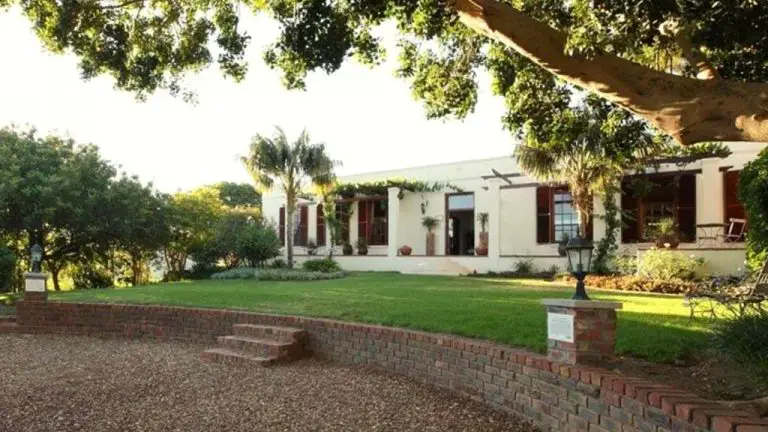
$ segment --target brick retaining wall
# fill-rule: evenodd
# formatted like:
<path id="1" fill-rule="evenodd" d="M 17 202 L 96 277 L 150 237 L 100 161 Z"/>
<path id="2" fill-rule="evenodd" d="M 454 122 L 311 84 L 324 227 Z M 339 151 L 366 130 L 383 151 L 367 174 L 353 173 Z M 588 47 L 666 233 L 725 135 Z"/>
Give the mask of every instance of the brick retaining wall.
<path id="1" fill-rule="evenodd" d="M 748 417 L 748 413 L 734 411 L 690 393 L 646 380 L 621 376 L 604 369 L 570 366 L 551 362 L 544 356 L 498 344 L 454 336 L 320 319 L 232 311 L 148 306 L 89 304 L 23 301 L 18 304 L 18 330 L 27 333 L 53 333 L 185 341 L 212 345 L 218 336 L 232 334 L 232 324 L 247 323 L 299 327 L 307 330 L 310 336 L 310 348 L 315 356 L 349 364 L 364 364 L 411 377 L 419 381 L 449 389 L 500 410 L 512 411 L 532 420 L 543 430 L 586 431 L 590 432 L 679 431 L 755 432 L 768 430 L 768 421 Z"/>

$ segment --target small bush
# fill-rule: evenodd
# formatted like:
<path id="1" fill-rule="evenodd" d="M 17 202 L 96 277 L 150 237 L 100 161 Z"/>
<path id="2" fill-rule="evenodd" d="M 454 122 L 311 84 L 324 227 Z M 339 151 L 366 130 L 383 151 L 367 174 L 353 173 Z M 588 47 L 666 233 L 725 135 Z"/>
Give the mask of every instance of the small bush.
<path id="1" fill-rule="evenodd" d="M 673 294 L 683 294 L 691 292 L 695 286 L 693 282 L 680 279 L 669 279 L 665 280 L 657 279 L 652 279 L 640 276 L 630 275 L 626 276 L 596 275 L 588 275 L 585 280 L 586 286 L 594 288 L 638 292 L 647 292 Z M 568 283 L 575 283 L 575 279 L 569 275 L 562 275 L 557 278 Z"/>
<path id="2" fill-rule="evenodd" d="M 536 270 L 534 263 L 532 258 L 524 258 L 519 260 L 513 264 L 513 268 L 514 272 L 521 275 L 530 274 L 534 274 Z"/>
<path id="3" fill-rule="evenodd" d="M 719 322 L 714 328 L 713 341 L 715 348 L 722 354 L 730 358 L 739 364 L 750 367 L 756 376 L 755 383 L 762 383 L 764 389 L 768 382 L 768 331 L 768 315 L 762 314 L 758 315 L 746 315 Z"/>
<path id="4" fill-rule="evenodd" d="M 190 271 L 184 273 L 185 279 L 199 280 L 208 279 L 215 273 L 220 271 L 222 269 L 211 263 L 195 263 Z"/>
<path id="5" fill-rule="evenodd" d="M 281 258 L 276 258 L 266 267 L 273 269 L 286 269 L 289 267 L 288 266 L 285 260 Z"/>
<path id="6" fill-rule="evenodd" d="M 215 274 L 211 278 L 217 280 L 242 279 L 240 280 L 248 279 L 264 281 L 307 281 L 336 279 L 344 277 L 346 274 L 342 272 L 326 273 L 297 270 L 281 269 L 237 268 L 236 268 Z"/>
<path id="7" fill-rule="evenodd" d="M 651 279 L 668 280 L 673 279 L 692 280 L 695 276 L 695 272 L 704 262 L 703 258 L 698 258 L 674 251 L 665 249 L 652 249 L 643 253 L 638 263 L 638 275 Z"/>
<path id="8" fill-rule="evenodd" d="M 73 280 L 73 284 L 76 289 L 99 289 L 114 287 L 114 281 L 112 276 L 106 269 L 87 266 L 78 266 L 72 271 L 71 276 Z"/>
<path id="9" fill-rule="evenodd" d="M 302 268 L 306 271 L 312 272 L 331 273 L 339 272 L 342 270 L 340 266 L 336 261 L 329 257 L 328 258 L 307 260 L 302 264 Z"/>
<path id="10" fill-rule="evenodd" d="M 614 257 L 614 264 L 617 272 L 622 275 L 634 275 L 637 273 L 637 269 L 638 261 L 636 256 L 624 253 L 624 254 Z"/>

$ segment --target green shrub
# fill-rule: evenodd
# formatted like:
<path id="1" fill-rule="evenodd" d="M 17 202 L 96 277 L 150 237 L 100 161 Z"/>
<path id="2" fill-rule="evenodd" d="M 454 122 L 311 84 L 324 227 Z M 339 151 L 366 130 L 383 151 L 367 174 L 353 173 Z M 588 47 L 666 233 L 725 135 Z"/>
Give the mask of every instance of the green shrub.
<path id="1" fill-rule="evenodd" d="M 281 243 L 276 229 L 272 226 L 268 224 L 258 224 L 252 223 L 245 227 L 237 241 L 237 254 L 251 266 L 260 266 L 265 262 L 280 255 L 280 251 Z"/>
<path id="2" fill-rule="evenodd" d="M 100 267 L 84 266 L 81 265 L 74 268 L 74 270 L 70 273 L 73 280 L 73 284 L 76 289 L 96 289 L 109 288 L 114 286 L 114 280 L 111 274 L 105 269 Z"/>
<path id="3" fill-rule="evenodd" d="M 4 292 L 9 290 L 16 263 L 16 257 L 10 249 L 4 246 L 0 246 L 0 292 Z"/>
<path id="4" fill-rule="evenodd" d="M 276 258 L 271 262 L 267 265 L 267 268 L 276 269 L 287 269 L 288 265 L 284 259 L 280 258 Z"/>
<path id="5" fill-rule="evenodd" d="M 336 261 L 329 257 L 321 259 L 313 259 L 305 261 L 302 265 L 302 267 L 305 271 L 327 273 L 333 273 L 338 272 L 342 270 L 340 266 Z"/>
<path id="6" fill-rule="evenodd" d="M 622 275 L 634 275 L 637 273 L 637 269 L 638 261 L 636 256 L 624 253 L 624 254 L 615 257 L 614 262 L 615 268 L 618 273 Z"/>
<path id="7" fill-rule="evenodd" d="M 286 269 L 271 269 L 249 268 L 237 268 L 213 274 L 211 278 L 217 280 L 240 279 L 248 279 L 264 281 L 306 281 L 336 279 L 344 277 L 346 274 L 342 272 L 325 273 Z"/>
<path id="8" fill-rule="evenodd" d="M 193 265 L 191 271 L 185 272 L 184 279 L 199 280 L 209 279 L 212 275 L 222 270 L 213 263 L 199 263 L 197 262 Z"/>
<path id="9" fill-rule="evenodd" d="M 713 340 L 715 348 L 722 354 L 730 358 L 739 364 L 749 367 L 756 376 L 755 384 L 761 383 L 763 390 L 768 386 L 768 330 L 768 315 L 760 314 L 758 315 L 746 315 L 718 322 L 714 327 Z"/>
<path id="10" fill-rule="evenodd" d="M 682 253 L 666 249 L 652 249 L 643 253 L 638 263 L 638 275 L 646 278 L 662 280 L 678 279 L 687 280 L 692 280 L 695 276 L 696 270 L 703 264 L 704 260 L 693 256 L 689 256 Z"/>
<path id="11" fill-rule="evenodd" d="M 749 268 L 754 271 L 761 267 L 768 251 L 768 148 L 761 151 L 756 159 L 746 164 L 739 176 L 738 192 L 739 200 L 743 203 L 749 223 L 746 240 L 748 263 Z"/>
<path id="12" fill-rule="evenodd" d="M 534 263 L 532 258 L 524 258 L 517 261 L 513 264 L 513 268 L 514 272 L 520 275 L 534 274 L 536 271 Z"/>

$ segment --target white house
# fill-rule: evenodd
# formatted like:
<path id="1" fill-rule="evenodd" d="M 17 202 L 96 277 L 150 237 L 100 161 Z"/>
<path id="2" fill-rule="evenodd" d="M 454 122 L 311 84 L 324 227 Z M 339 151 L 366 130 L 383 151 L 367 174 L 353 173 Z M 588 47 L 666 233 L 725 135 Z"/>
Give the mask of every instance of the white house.
<path id="1" fill-rule="evenodd" d="M 359 183 L 398 179 L 444 183 L 452 186 L 437 192 L 422 193 L 403 191 L 393 187 L 375 196 L 359 196 L 344 201 L 349 208 L 348 225 L 343 231 L 344 240 L 352 244 L 362 236 L 369 245 L 368 256 L 343 256 L 339 245 L 335 246 L 334 255 L 346 270 L 400 271 L 410 273 L 453 274 L 511 270 L 517 260 L 531 258 L 538 269 L 565 268 L 567 260 L 558 254 L 557 242 L 564 233 L 576 234 L 577 222 L 567 188 L 542 185 L 521 173 L 512 157 L 496 158 L 361 174 L 339 178 L 341 183 Z M 765 146 L 752 143 L 728 143 L 734 153 L 727 158 L 709 158 L 684 164 L 670 162 L 648 170 L 643 178 L 655 185 L 653 192 L 638 196 L 631 185 L 638 177 L 626 176 L 622 192 L 614 198 L 625 215 L 619 241 L 619 253 L 637 254 L 651 247 L 646 237 L 648 226 L 665 217 L 673 217 L 677 221 L 681 243 L 677 251 L 706 258 L 703 272 L 714 274 L 731 273 L 742 267 L 745 257 L 743 241 L 724 241 L 722 235 L 729 231 L 730 219 L 744 219 L 744 210 L 735 193 L 740 169 Z M 296 231 L 293 237 L 297 262 L 307 258 L 305 246 L 309 240 L 320 246 L 320 254 L 327 253 L 329 235 L 319 198 L 313 201 L 302 200 L 296 213 Z M 263 213 L 284 230 L 284 197 L 278 193 L 263 197 Z M 604 207 L 600 199 L 596 197 L 589 235 L 596 241 L 605 236 Z M 422 225 L 422 216 L 433 216 L 441 222 L 435 232 L 435 256 L 427 256 L 426 230 Z M 481 213 L 488 213 L 488 256 L 477 256 L 473 249 L 480 244 L 481 227 L 476 217 Z M 411 256 L 401 256 L 398 251 L 405 244 L 413 249 Z M 737 233 L 741 227 L 735 223 L 734 229 Z"/>

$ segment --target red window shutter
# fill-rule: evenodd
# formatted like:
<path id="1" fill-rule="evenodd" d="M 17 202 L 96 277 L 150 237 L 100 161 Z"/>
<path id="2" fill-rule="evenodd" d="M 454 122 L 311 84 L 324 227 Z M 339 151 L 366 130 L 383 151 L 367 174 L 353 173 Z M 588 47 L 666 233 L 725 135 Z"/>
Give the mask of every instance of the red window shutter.
<path id="1" fill-rule="evenodd" d="M 621 193 L 621 210 L 620 215 L 622 228 L 621 235 L 621 243 L 636 243 L 639 237 L 638 228 L 639 230 L 638 216 L 638 199 L 632 189 L 629 181 L 623 181 Z"/>
<path id="2" fill-rule="evenodd" d="M 369 238 L 368 234 L 369 216 L 369 201 L 358 201 L 358 238 L 365 238 L 367 242 Z M 358 241 L 355 238 L 354 241 Z"/>
<path id="3" fill-rule="evenodd" d="M 279 210 L 279 227 L 278 225 L 279 235 L 280 241 L 282 245 L 285 245 L 285 237 L 286 225 L 285 227 L 286 222 L 285 207 L 281 207 Z"/>
<path id="4" fill-rule="evenodd" d="M 308 206 L 304 205 L 300 207 L 300 227 L 299 246 L 306 246 L 308 242 Z"/>
<path id="5" fill-rule="evenodd" d="M 325 246 L 326 242 L 326 233 L 324 212 L 323 208 L 323 204 L 317 204 L 316 217 L 317 224 L 316 235 L 316 242 L 318 246 Z"/>
<path id="6" fill-rule="evenodd" d="M 552 195 L 550 186 L 539 186 L 536 190 L 536 223 L 537 243 L 551 243 L 552 225 L 551 215 L 552 211 L 551 206 L 552 202 L 551 197 Z"/>
<path id="7" fill-rule="evenodd" d="M 680 177 L 679 182 L 678 197 L 677 218 L 679 237 L 682 242 L 695 242 L 696 238 L 696 179 L 695 174 L 685 174 Z"/>
<path id="8" fill-rule="evenodd" d="M 743 206 L 738 197 L 738 184 L 740 175 L 740 171 L 728 171 L 724 173 L 724 215 L 725 218 L 724 223 L 728 224 L 731 218 L 746 219 L 746 214 Z"/>

